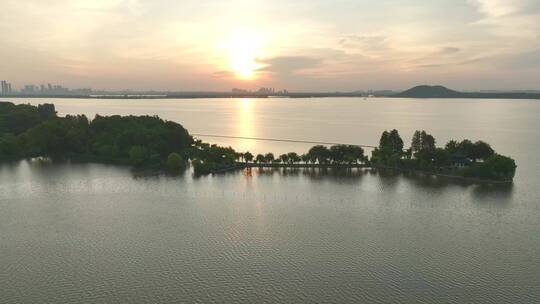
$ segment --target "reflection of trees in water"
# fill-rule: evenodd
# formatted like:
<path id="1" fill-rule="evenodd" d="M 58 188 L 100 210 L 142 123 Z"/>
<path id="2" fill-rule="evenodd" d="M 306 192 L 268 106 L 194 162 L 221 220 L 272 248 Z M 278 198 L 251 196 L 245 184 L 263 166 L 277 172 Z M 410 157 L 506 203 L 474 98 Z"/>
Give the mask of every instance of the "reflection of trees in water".
<path id="1" fill-rule="evenodd" d="M 452 185 L 454 189 L 457 187 L 464 191 L 470 188 L 473 197 L 484 200 L 490 198 L 494 198 L 498 199 L 511 197 L 513 192 L 513 184 L 480 184 L 462 179 L 427 175 L 426 174 L 408 173 L 404 173 L 403 177 L 411 182 L 416 186 L 428 189 L 445 189 Z"/>
<path id="2" fill-rule="evenodd" d="M 130 169 L 133 179 L 154 179 L 167 178 L 180 179 L 184 179 L 186 174 L 187 170 L 185 169 L 178 171 L 174 171 L 152 170 L 136 170 L 138 169 Z M 201 176 L 193 175 L 193 179 L 197 179 Z"/>
<path id="3" fill-rule="evenodd" d="M 403 178 L 415 186 L 429 190 L 441 191 L 447 189 L 450 185 L 454 191 L 457 188 L 464 191 L 470 188 L 473 197 L 481 200 L 487 202 L 495 200 L 504 201 L 509 201 L 513 193 L 513 184 L 479 184 L 466 180 L 458 178 L 453 178 L 413 172 L 400 172 L 389 170 L 378 170 L 376 174 L 381 177 L 381 181 L 387 185 L 394 183 L 396 183 L 399 178 Z"/>
<path id="4" fill-rule="evenodd" d="M 356 168 L 283 168 L 259 168 L 257 169 L 253 169 L 252 174 L 256 174 L 262 176 L 269 176 L 277 174 L 284 177 L 294 177 L 301 176 L 313 180 L 333 180 L 346 181 L 357 180 L 366 175 L 365 170 Z"/>
<path id="5" fill-rule="evenodd" d="M 0 163 L 0 170 L 5 170 L 14 171 L 25 161 L 17 160 L 11 160 L 7 159 L 9 160 L 2 160 Z"/>
<path id="6" fill-rule="evenodd" d="M 271 176 L 277 173 L 278 173 L 279 170 L 278 169 L 266 168 L 252 168 L 251 171 L 256 174 L 262 176 Z"/>
<path id="7" fill-rule="evenodd" d="M 475 184 L 471 182 L 463 179 L 446 177 L 417 172 L 405 171 L 401 171 L 389 169 L 373 169 L 369 171 L 371 175 L 381 177 L 382 182 L 389 185 L 396 183 L 401 179 L 405 180 L 418 187 L 436 189 L 446 187 L 450 185 L 455 186 L 459 186 L 466 188 Z"/>
<path id="8" fill-rule="evenodd" d="M 380 182 L 386 187 L 387 186 L 392 186 L 390 187 L 396 186 L 402 176 L 402 173 L 398 171 L 389 169 L 371 169 L 369 170 L 368 171 L 370 176 L 376 176 L 380 178 Z"/>
<path id="9" fill-rule="evenodd" d="M 349 168 L 351 169 L 343 168 L 310 168 L 302 171 L 302 175 L 310 180 L 315 181 L 327 180 L 339 183 L 347 183 L 356 184 L 360 182 L 362 178 L 366 173 L 363 169 Z"/>
<path id="10" fill-rule="evenodd" d="M 404 178 L 413 184 L 418 187 L 432 189 L 440 189 L 445 188 L 449 186 L 456 186 L 466 188 L 472 185 L 472 183 L 461 179 L 455 179 L 437 176 L 435 176 L 428 174 L 423 174 L 411 172 L 407 172 L 403 174 Z"/>
<path id="11" fill-rule="evenodd" d="M 37 176 L 42 177 L 46 180 L 51 180 L 56 177 L 67 176 L 72 172 L 83 173 L 88 173 L 89 168 L 90 164 L 79 163 L 72 161 L 68 161 L 60 159 L 55 159 L 55 160 L 48 158 L 38 157 L 23 161 L 20 164 L 24 162 L 28 165 L 29 172 Z"/>
<path id="12" fill-rule="evenodd" d="M 494 202 L 505 203 L 509 202 L 514 192 L 514 184 L 499 184 L 497 185 L 480 185 L 475 187 L 472 192 L 473 197 L 480 199 L 479 201 L 486 202 Z"/>

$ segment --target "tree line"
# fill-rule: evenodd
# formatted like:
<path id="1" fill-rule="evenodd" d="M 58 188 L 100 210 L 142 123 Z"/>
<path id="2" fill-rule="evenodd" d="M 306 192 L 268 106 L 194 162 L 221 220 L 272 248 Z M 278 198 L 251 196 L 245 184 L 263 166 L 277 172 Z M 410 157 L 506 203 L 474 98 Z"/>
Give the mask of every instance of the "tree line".
<path id="1" fill-rule="evenodd" d="M 184 167 L 193 139 L 181 125 L 173 122 L 163 120 L 154 116 L 111 116 L 107 117 L 96 115 L 91 121 L 84 115 L 69 115 L 65 117 L 57 117 L 54 105 L 48 104 L 38 106 L 24 105 L 16 105 L 4 102 L 0 104 L 0 159 L 15 159 L 40 157 L 121 164 L 129 164 L 134 166 L 167 167 L 178 169 Z"/>
<path id="2" fill-rule="evenodd" d="M 336 145 L 329 147 L 318 145 L 310 148 L 308 152 L 301 155 L 291 152 L 277 156 L 271 153 L 253 155 L 249 152 L 241 153 L 230 147 L 222 147 L 195 140 L 182 125 L 169 121 L 165 121 L 156 116 L 104 116 L 96 115 L 91 121 L 84 115 L 57 116 L 54 105 L 46 104 L 37 106 L 27 105 L 17 105 L 7 102 L 0 102 L 0 159 L 15 159 L 39 157 L 123 164 L 144 167 L 166 168 L 177 170 L 184 168 L 190 159 L 196 173 L 205 174 L 237 166 L 241 163 L 276 164 L 300 164 L 350 165 L 359 163 L 381 167 L 390 167 L 444 173 L 484 179 L 503 180 L 513 180 L 516 168 L 515 161 L 509 157 L 497 154 L 488 143 L 481 141 L 473 142 L 467 139 L 460 141 L 451 140 L 443 147 L 437 147 L 435 138 L 424 131 L 415 131 L 410 146 L 406 149 L 398 130 L 384 131 L 381 136 L 378 147 L 373 150 L 369 159 L 361 147 L 352 145 Z"/>
<path id="3" fill-rule="evenodd" d="M 516 167 L 515 161 L 509 157 L 497 154 L 488 143 L 481 141 L 473 142 L 467 139 L 461 141 L 451 140 L 443 147 L 437 147 L 435 138 L 425 131 L 416 131 L 412 138 L 410 148 L 404 150 L 404 143 L 396 129 L 389 131 L 384 131 L 380 138 L 379 145 L 372 153 L 371 163 L 374 165 L 451 174 L 474 178 L 507 181 L 512 180 L 515 175 Z"/>
<path id="4" fill-rule="evenodd" d="M 259 154 L 255 156 L 249 152 L 243 153 L 240 154 L 240 161 L 251 162 L 262 164 L 295 164 L 300 163 L 313 164 L 317 163 L 322 164 L 334 164 L 338 165 L 349 164 L 355 164 L 364 162 L 368 159 L 364 156 L 364 151 L 360 146 L 346 145 L 334 145 L 329 148 L 322 145 L 318 145 L 311 148 L 307 153 L 300 155 L 295 152 L 291 152 L 275 157 L 273 153 Z"/>

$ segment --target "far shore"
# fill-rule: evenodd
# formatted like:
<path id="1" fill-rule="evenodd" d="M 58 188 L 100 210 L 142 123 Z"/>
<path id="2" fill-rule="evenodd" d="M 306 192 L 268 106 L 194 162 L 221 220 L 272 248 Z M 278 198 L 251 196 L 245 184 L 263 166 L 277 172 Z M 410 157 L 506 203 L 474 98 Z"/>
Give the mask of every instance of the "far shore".
<path id="1" fill-rule="evenodd" d="M 213 92 L 202 92 L 200 93 L 170 94 L 129 94 L 107 95 L 24 95 L 20 94 L 14 95 L 2 95 L 0 98 L 32 99 L 37 98 L 74 99 L 132 99 L 136 100 L 151 99 L 203 99 L 226 98 L 306 98 L 330 98 L 334 97 L 345 98 L 363 98 L 367 99 L 376 98 L 393 98 L 400 99 L 404 98 L 433 99 L 519 99 L 540 100 L 540 93 L 464 93 L 458 96 L 437 96 L 433 97 L 415 96 L 397 96 L 397 94 L 379 95 L 371 96 L 361 93 L 289 93 L 285 95 L 254 94 L 241 94 Z"/>

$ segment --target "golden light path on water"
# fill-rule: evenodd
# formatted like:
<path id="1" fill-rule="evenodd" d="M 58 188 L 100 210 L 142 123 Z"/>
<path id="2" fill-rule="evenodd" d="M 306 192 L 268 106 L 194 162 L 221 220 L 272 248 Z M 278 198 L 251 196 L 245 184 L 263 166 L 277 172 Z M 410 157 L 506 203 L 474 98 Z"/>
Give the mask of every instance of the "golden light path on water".
<path id="1" fill-rule="evenodd" d="M 235 132 L 241 137 L 253 137 L 257 134 L 256 125 L 253 120 L 253 109 L 252 100 L 248 98 L 244 99 L 237 100 L 237 102 L 239 109 L 237 112 L 239 116 L 238 119 L 238 130 Z M 247 151 L 252 150 L 256 148 L 257 143 L 253 140 L 239 139 L 239 146 L 244 147 Z"/>

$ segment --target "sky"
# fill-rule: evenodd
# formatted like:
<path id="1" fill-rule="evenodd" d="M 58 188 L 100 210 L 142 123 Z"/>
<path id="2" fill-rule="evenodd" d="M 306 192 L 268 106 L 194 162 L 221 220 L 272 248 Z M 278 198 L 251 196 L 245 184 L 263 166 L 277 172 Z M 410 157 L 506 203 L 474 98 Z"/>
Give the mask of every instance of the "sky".
<path id="1" fill-rule="evenodd" d="M 193 91 L 228 91 L 232 88 L 256 89 L 262 86 L 293 91 L 344 91 L 389 89 L 400 90 L 419 84 L 439 84 L 461 90 L 502 90 L 540 89 L 540 0 L 259 0 L 0 0 L 0 79 L 6 79 L 19 88 L 26 84 L 55 83 L 74 88 Z"/>

